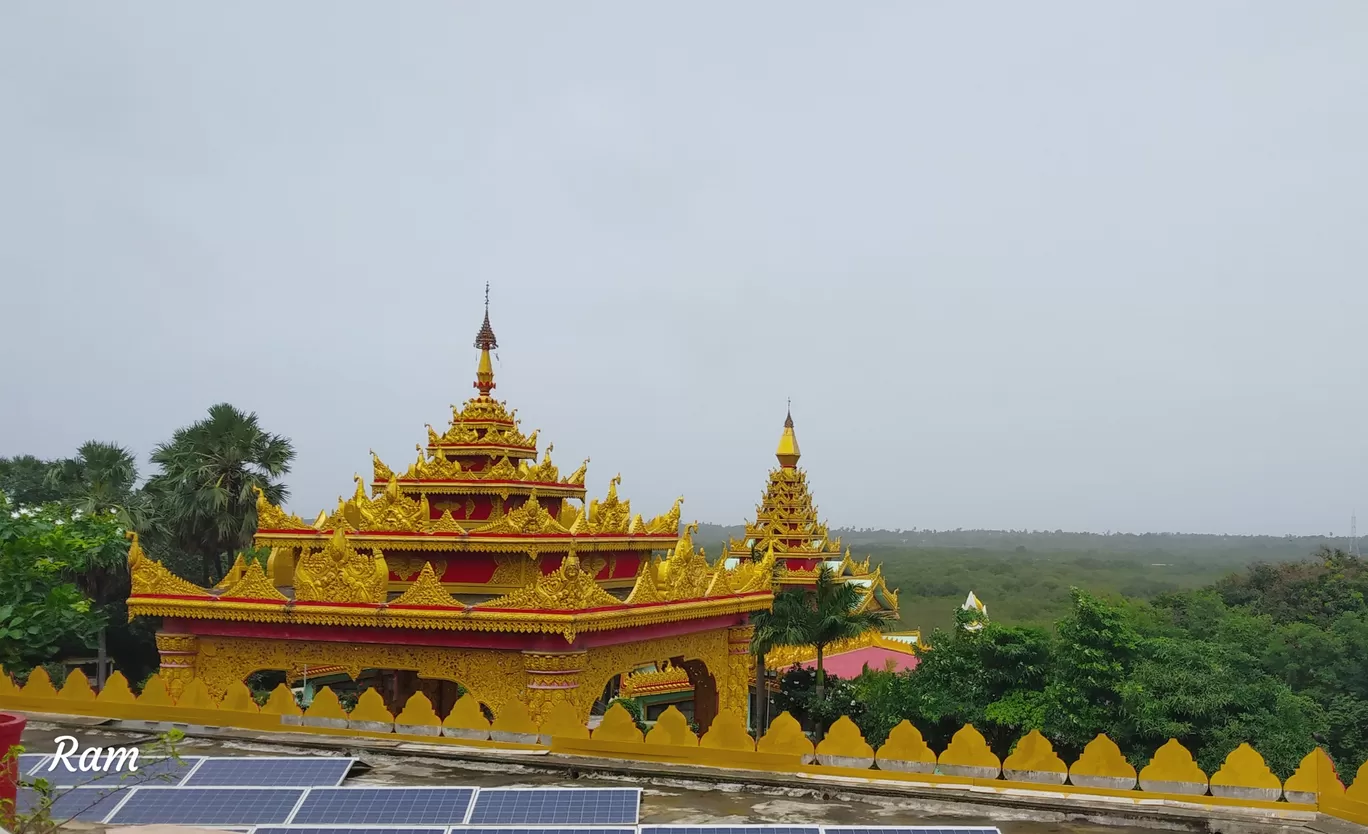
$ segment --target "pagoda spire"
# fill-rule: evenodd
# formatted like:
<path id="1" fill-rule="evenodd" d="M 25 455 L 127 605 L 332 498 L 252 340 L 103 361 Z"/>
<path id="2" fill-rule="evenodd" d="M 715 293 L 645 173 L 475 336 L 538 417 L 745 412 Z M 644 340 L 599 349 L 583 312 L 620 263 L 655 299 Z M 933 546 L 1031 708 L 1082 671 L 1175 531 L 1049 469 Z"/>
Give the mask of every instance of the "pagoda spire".
<path id="1" fill-rule="evenodd" d="M 487 281 L 485 291 L 485 313 L 482 325 L 477 334 L 474 346 L 481 351 L 477 372 L 477 379 L 473 386 L 479 391 L 481 398 L 489 398 L 491 390 L 495 388 L 494 377 L 490 351 L 498 348 L 497 339 L 492 329 L 489 318 L 489 285 Z"/>
<path id="2" fill-rule="evenodd" d="M 779 462 L 782 468 L 790 469 L 795 467 L 800 457 L 800 452 L 794 429 L 794 424 L 791 414 L 791 397 L 782 435 L 776 453 Z"/>

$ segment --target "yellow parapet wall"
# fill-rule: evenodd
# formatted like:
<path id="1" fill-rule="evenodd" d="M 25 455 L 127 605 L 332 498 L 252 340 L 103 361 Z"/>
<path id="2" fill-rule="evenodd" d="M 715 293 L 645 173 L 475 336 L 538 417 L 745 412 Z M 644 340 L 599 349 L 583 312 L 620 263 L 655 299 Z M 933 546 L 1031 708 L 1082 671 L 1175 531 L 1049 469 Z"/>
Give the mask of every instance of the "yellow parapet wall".
<path id="1" fill-rule="evenodd" d="M 72 671 L 59 692 L 40 666 L 20 688 L 0 669 L 0 709 L 148 722 L 152 726 L 199 726 L 417 740 L 454 745 L 546 750 L 576 755 L 754 771 L 840 776 L 925 785 L 964 785 L 1019 795 L 1037 792 L 1053 796 L 1104 797 L 1293 812 L 1318 812 L 1368 826 L 1368 762 L 1361 766 L 1346 789 L 1324 751 L 1312 750 L 1284 785 L 1250 744 L 1241 744 L 1209 778 L 1176 739 L 1163 744 L 1139 773 L 1104 734 L 1089 743 L 1077 761 L 1067 766 L 1047 739 L 1034 730 L 1024 736 L 1004 762 L 999 760 L 973 726 L 964 726 L 939 756 L 927 746 L 919 731 L 907 721 L 898 725 L 877 751 L 868 744 L 854 721 L 841 717 L 819 744 L 813 745 L 788 713 L 780 714 L 758 741 L 747 733 L 742 717 L 724 709 L 701 739 L 693 733 L 682 715 L 671 707 L 644 736 L 626 711 L 616 705 L 592 734 L 566 709 L 552 709 L 539 724 L 518 700 L 505 705 L 490 723 L 471 694 L 463 696 L 445 719 L 440 719 L 423 693 L 412 695 L 398 715 L 392 715 L 374 690 L 364 692 L 351 712 L 344 710 L 333 691 L 322 687 L 307 710 L 301 711 L 287 687 L 278 687 L 260 708 L 244 685 L 233 685 L 216 701 L 201 680 L 191 678 L 174 698 L 155 674 L 135 696 L 122 673 L 115 672 L 98 695 L 82 672 Z"/>

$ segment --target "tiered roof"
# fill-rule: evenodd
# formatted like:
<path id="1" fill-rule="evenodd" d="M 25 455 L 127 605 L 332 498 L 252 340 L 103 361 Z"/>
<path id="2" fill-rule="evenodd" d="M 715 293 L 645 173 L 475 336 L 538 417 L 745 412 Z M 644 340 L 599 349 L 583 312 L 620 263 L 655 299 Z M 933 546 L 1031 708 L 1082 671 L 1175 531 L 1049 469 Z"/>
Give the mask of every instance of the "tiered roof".
<path id="1" fill-rule="evenodd" d="M 374 455 L 369 495 L 359 475 L 352 495 L 309 523 L 258 496 L 256 544 L 273 550 L 266 568 L 242 558 L 218 586 L 205 590 L 175 576 L 134 546 L 129 558 L 134 580 L 129 612 L 162 616 L 391 627 L 575 633 L 762 610 L 770 606 L 775 555 L 756 563 L 711 565 L 692 543 L 693 526 L 679 533 L 681 498 L 670 510 L 647 520 L 617 495 L 621 477 L 611 479 L 604 499 L 586 499 L 587 460 L 566 477 L 551 461 L 551 446 L 538 460 L 537 433 L 523 434 L 515 413 L 489 395 L 495 387 L 490 351 L 497 346 L 486 303 L 485 318 L 474 344 L 480 351 L 475 386 L 479 395 L 453 410 L 449 427 L 441 433 L 428 426 L 428 442 L 402 475 Z"/>
<path id="2" fill-rule="evenodd" d="M 828 525 L 820 520 L 804 472 L 797 465 L 801 455 L 790 410 L 786 417 L 776 455 L 780 467 L 770 471 L 768 482 L 754 521 L 746 524 L 744 538 L 730 540 L 727 555 L 733 564 L 774 549 L 783 567 L 780 581 L 783 586 L 814 586 L 821 569 L 827 566 L 839 578 L 864 588 L 861 607 L 897 611 L 897 592 L 887 588 L 879 565 L 871 568 L 868 556 L 861 562 L 854 561 L 848 548 L 843 550 L 840 539 L 831 537 Z"/>

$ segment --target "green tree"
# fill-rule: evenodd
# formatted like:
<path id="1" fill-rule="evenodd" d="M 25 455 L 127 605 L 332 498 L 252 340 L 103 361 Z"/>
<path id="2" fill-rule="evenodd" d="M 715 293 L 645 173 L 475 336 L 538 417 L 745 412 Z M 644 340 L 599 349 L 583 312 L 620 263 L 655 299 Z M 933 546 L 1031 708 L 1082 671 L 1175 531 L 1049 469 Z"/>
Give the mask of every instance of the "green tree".
<path id="1" fill-rule="evenodd" d="M 32 455 L 22 455 L 9 458 L 0 458 L 0 491 L 6 494 L 11 504 L 17 506 L 36 506 L 56 501 L 65 497 L 62 484 L 51 482 L 50 473 L 56 462 L 43 460 Z"/>
<path id="2" fill-rule="evenodd" d="M 230 567 L 233 554 L 249 546 L 256 528 L 256 502 L 254 488 L 259 488 L 272 503 L 282 503 L 289 492 L 279 479 L 288 473 L 295 453 L 289 439 L 263 430 L 256 414 L 245 414 L 227 403 L 211 407 L 207 418 L 176 431 L 171 440 L 156 447 L 151 459 L 161 470 L 150 479 L 147 488 L 156 504 L 155 525 L 160 537 L 158 552 L 183 554 L 191 560 L 188 567 L 196 580 L 208 587 L 221 579 Z"/>
<path id="3" fill-rule="evenodd" d="M 776 647 L 785 646 L 806 645 L 807 634 L 805 629 L 806 615 L 804 592 L 797 590 L 789 590 L 776 593 L 771 610 L 758 612 L 751 619 L 754 629 L 750 647 L 756 663 L 756 713 L 753 717 L 757 733 L 762 733 L 769 725 L 769 696 L 765 656 Z"/>
<path id="4" fill-rule="evenodd" d="M 37 508 L 16 506 L 0 495 L 0 613 L 0 665 L 11 671 L 22 671 L 53 660 L 74 649 L 90 648 L 105 619 L 72 578 L 103 568 L 111 558 L 126 558 L 126 543 L 114 516 L 95 517 L 74 513 L 56 504 Z"/>
<path id="5" fill-rule="evenodd" d="M 823 566 L 820 570 L 814 590 L 803 596 L 801 607 L 795 610 L 795 632 L 802 636 L 799 644 L 815 646 L 816 654 L 816 673 L 815 696 L 821 701 L 825 694 L 825 676 L 824 661 L 826 648 L 833 643 L 854 638 L 870 630 L 883 630 L 894 620 L 892 612 L 880 610 L 858 610 L 862 597 L 858 586 L 840 581 L 829 567 Z"/>

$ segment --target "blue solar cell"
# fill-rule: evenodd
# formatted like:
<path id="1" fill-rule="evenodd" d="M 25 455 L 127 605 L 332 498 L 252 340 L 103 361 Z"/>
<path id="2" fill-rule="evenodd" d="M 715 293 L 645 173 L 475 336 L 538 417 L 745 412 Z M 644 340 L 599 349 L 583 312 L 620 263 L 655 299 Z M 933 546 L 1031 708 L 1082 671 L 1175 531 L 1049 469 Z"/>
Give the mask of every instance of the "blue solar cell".
<path id="1" fill-rule="evenodd" d="M 144 787 L 132 791 L 128 800 L 110 819 L 111 824 L 163 824 L 210 825 L 284 824 L 306 790 L 293 788 L 271 789 L 235 788 Z"/>
<path id="2" fill-rule="evenodd" d="M 17 768 L 20 776 L 28 774 L 44 761 L 49 758 L 49 754 L 21 754 L 18 758 Z"/>
<path id="3" fill-rule="evenodd" d="M 206 760 L 183 784 L 188 787 L 233 786 L 304 787 L 338 786 L 346 776 L 355 760 L 350 758 L 330 757 L 305 758 L 301 757 L 214 757 Z"/>
<path id="4" fill-rule="evenodd" d="M 483 789 L 479 791 L 468 821 L 468 825 L 633 825 L 638 821 L 640 789 L 615 789 Z"/>
<path id="5" fill-rule="evenodd" d="M 444 834 L 448 830 L 445 826 L 422 827 L 350 827 L 344 826 L 294 827 L 273 827 L 259 826 L 253 829 L 253 834 Z M 621 834 L 635 834 L 629 829 Z M 507 834 L 503 830 L 498 834 Z"/>
<path id="6" fill-rule="evenodd" d="M 153 786 L 175 786 L 181 784 L 183 779 L 199 761 L 198 757 L 176 759 L 168 758 L 132 761 L 136 768 L 131 770 L 126 763 L 120 770 L 112 769 L 105 771 L 71 771 L 64 762 L 56 763 L 55 769 L 49 769 L 50 765 L 45 764 L 35 771 L 31 778 L 44 778 L 57 787 L 70 787 L 86 785 L 110 785 L 116 782 L 120 787 Z"/>
<path id="7" fill-rule="evenodd" d="M 71 820 L 86 822 L 101 822 L 131 793 L 116 787 L 102 788 L 84 787 L 49 793 L 45 799 L 39 792 L 26 788 L 20 789 L 17 796 L 17 809 L 20 814 L 32 814 L 44 803 L 51 819 L 59 823 Z"/>
<path id="8" fill-rule="evenodd" d="M 313 788 L 289 821 L 293 825 L 325 826 L 338 825 L 434 825 L 439 826 L 460 825 L 469 809 L 474 790 L 469 788 Z"/>

